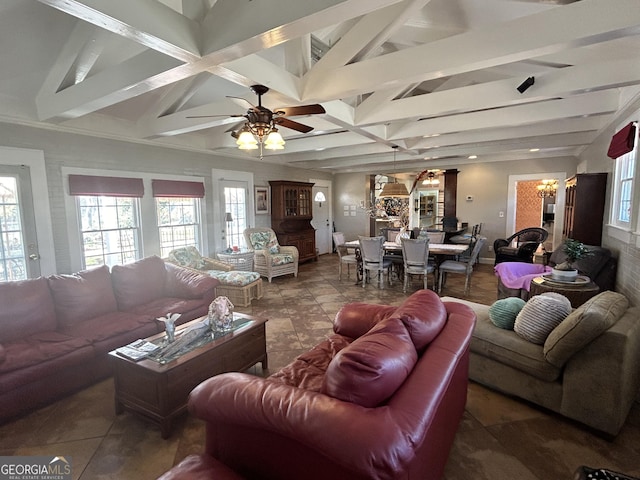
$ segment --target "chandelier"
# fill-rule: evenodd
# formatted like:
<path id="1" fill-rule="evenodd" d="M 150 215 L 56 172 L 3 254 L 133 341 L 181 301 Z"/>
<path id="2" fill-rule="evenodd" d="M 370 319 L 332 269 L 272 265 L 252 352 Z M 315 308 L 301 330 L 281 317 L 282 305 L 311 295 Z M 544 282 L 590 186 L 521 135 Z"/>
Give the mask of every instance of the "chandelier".
<path id="1" fill-rule="evenodd" d="M 394 145 L 393 147 L 394 151 L 394 179 L 393 183 L 389 182 L 384 185 L 379 197 L 391 197 L 404 198 L 409 197 L 409 193 L 405 185 L 401 183 L 397 183 L 395 177 L 395 168 L 396 154 L 398 146 Z"/>
<path id="2" fill-rule="evenodd" d="M 427 174 L 427 178 L 422 181 L 422 185 L 429 186 L 436 186 L 440 184 L 440 180 L 436 177 L 436 173 L 433 171 L 429 171 Z"/>
<path id="3" fill-rule="evenodd" d="M 555 197 L 556 192 L 558 187 L 558 183 L 557 180 L 551 180 L 553 179 L 548 180 L 544 179 L 546 180 L 542 180 L 541 184 L 537 185 L 538 195 L 540 198 L 544 198 Z"/>

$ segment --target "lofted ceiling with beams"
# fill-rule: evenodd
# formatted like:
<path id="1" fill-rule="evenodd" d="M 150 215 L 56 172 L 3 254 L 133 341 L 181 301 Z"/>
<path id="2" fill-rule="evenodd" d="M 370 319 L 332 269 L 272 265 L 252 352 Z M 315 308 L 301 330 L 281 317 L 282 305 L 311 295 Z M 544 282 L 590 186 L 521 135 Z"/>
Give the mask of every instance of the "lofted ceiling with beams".
<path id="1" fill-rule="evenodd" d="M 614 114 L 640 98 L 640 5 L 637 0 L 98 0 L 3 0 L 0 4 L 0 121 L 187 149 L 329 172 L 401 173 L 464 163 L 576 156 L 615 120 Z M 249 87 L 257 83 L 270 87 L 262 102 L 269 108 L 321 103 L 327 113 L 291 118 L 315 129 L 307 134 L 281 127 L 286 149 L 258 158 L 258 153 L 238 150 L 229 131 L 247 110 L 227 97 L 241 97 L 256 105 L 257 99 Z M 516 89 L 528 76 L 536 82 L 522 94 Z M 392 148 L 399 146 L 394 165 Z"/>

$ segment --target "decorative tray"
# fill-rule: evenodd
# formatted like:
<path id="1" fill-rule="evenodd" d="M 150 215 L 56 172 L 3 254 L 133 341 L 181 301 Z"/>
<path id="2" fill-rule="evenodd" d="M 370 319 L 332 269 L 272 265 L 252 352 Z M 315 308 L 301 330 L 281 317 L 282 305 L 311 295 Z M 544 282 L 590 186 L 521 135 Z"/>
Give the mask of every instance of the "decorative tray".
<path id="1" fill-rule="evenodd" d="M 573 281 L 556 279 L 552 277 L 552 274 L 546 274 L 542 275 L 545 283 L 562 285 L 577 286 L 588 285 L 591 281 L 589 277 L 582 275 L 578 275 Z"/>

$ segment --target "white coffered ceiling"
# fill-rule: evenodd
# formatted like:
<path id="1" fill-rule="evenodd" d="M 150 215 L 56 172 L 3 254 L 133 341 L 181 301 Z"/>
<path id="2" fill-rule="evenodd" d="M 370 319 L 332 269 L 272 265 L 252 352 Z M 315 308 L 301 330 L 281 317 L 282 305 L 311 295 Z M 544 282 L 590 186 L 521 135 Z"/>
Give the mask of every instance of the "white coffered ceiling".
<path id="1" fill-rule="evenodd" d="M 639 0 L 67 0 L 3 0 L 0 4 L 0 121 L 31 125 L 210 152 L 227 157 L 237 157 L 333 172 L 399 172 L 478 161 L 526 160 L 562 156 L 575 156 L 615 119 L 613 114 L 638 99 L 640 80 L 640 4 Z M 257 99 L 248 87 L 259 83 L 271 88 L 262 100 L 268 108 L 321 103 L 327 114 L 292 118 L 315 129 L 306 135 L 281 127 L 286 150 L 257 159 L 257 154 L 239 151 L 228 131 L 239 119 L 223 116 L 201 120 L 188 116 L 242 114 L 245 110 L 226 96 L 243 97 L 255 104 Z M 536 83 L 521 95 L 515 88 L 531 75 Z M 395 169 L 391 146 L 399 145 Z"/>

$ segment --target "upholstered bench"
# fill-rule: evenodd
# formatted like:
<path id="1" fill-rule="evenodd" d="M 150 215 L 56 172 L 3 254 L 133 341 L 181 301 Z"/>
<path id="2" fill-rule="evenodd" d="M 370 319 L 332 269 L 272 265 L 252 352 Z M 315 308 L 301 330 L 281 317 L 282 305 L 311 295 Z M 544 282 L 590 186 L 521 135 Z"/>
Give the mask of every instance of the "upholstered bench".
<path id="1" fill-rule="evenodd" d="M 207 272 L 210 276 L 219 280 L 221 284 L 216 287 L 216 295 L 228 297 L 231 302 L 236 306 L 241 306 L 245 307 L 250 305 L 253 299 L 259 299 L 263 297 L 262 284 L 262 280 L 259 273 L 255 272 L 241 271 L 231 271 L 211 270 Z"/>

